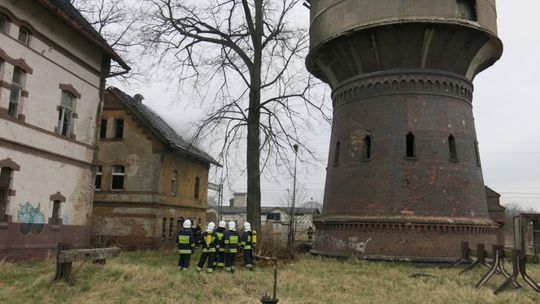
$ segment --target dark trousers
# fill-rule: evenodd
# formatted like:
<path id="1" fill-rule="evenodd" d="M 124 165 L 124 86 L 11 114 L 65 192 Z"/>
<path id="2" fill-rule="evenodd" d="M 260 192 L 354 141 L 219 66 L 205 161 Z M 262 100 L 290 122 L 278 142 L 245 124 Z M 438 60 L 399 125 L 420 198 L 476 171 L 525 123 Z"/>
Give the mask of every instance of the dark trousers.
<path id="1" fill-rule="evenodd" d="M 250 267 L 254 266 L 253 265 L 253 254 L 252 249 L 245 249 L 244 252 L 243 256 L 244 258 L 245 266 Z"/>
<path id="2" fill-rule="evenodd" d="M 179 260 L 178 262 L 178 266 L 182 268 L 189 268 L 191 254 L 180 254 Z"/>
<path id="3" fill-rule="evenodd" d="M 220 267 L 224 267 L 225 265 L 225 251 L 218 251 L 217 254 L 217 266 Z"/>
<path id="4" fill-rule="evenodd" d="M 227 271 L 234 270 L 234 266 L 236 255 L 236 253 L 225 252 L 225 266 Z"/>
<path id="5" fill-rule="evenodd" d="M 208 260 L 207 265 L 208 272 L 212 272 L 214 268 L 215 252 L 202 252 L 201 255 L 198 265 L 199 270 L 203 268 L 206 261 L 207 260 Z"/>

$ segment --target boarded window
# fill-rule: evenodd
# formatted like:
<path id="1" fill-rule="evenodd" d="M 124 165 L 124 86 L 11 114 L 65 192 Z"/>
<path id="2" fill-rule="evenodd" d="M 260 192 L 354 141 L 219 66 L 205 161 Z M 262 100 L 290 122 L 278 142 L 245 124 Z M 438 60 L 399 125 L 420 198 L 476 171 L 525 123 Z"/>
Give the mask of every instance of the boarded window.
<path id="1" fill-rule="evenodd" d="M 97 166 L 96 170 L 95 183 L 95 190 L 101 190 L 102 180 L 102 166 Z"/>
<path id="2" fill-rule="evenodd" d="M 24 44 L 27 45 L 29 45 L 30 39 L 30 31 L 26 28 L 21 26 L 19 29 L 18 40 Z"/>
<path id="3" fill-rule="evenodd" d="M 5 217 L 6 213 L 10 184 L 11 184 L 12 169 L 5 167 L 4 167 L 0 169 L 0 221 L 5 221 Z"/>
<path id="4" fill-rule="evenodd" d="M 173 170 L 171 180 L 171 193 L 172 195 L 176 195 L 177 189 L 177 174 L 178 174 L 177 170 Z"/>
<path id="5" fill-rule="evenodd" d="M 338 140 L 335 146 L 334 157 L 334 165 L 337 165 L 339 162 L 340 147 L 340 143 Z"/>
<path id="6" fill-rule="evenodd" d="M 457 153 L 455 138 L 454 139 L 453 135 L 450 135 L 448 138 L 449 152 L 450 156 L 450 160 L 456 161 L 458 160 Z"/>
<path id="7" fill-rule="evenodd" d="M 125 167 L 123 166 L 113 166 L 112 179 L 112 184 L 111 189 L 114 190 L 122 190 L 124 189 L 124 185 Z"/>
<path id="8" fill-rule="evenodd" d="M 68 136 L 72 135 L 73 129 L 73 119 L 75 108 L 75 96 L 69 92 L 62 90 L 61 103 L 58 109 L 59 113 L 58 124 L 58 131 L 61 135 Z"/>
<path id="9" fill-rule="evenodd" d="M 107 134 L 107 119 L 103 119 L 101 120 L 100 131 L 100 138 L 106 138 Z"/>
<path id="10" fill-rule="evenodd" d="M 460 18 L 472 21 L 477 21 L 476 5 L 476 1 L 474 0 L 457 0 L 457 14 L 458 18 Z"/>
<path id="11" fill-rule="evenodd" d="M 124 119 L 116 119 L 115 122 L 115 138 L 123 138 L 124 128 Z"/>
<path id="12" fill-rule="evenodd" d="M 364 139 L 364 159 L 369 160 L 371 159 L 371 146 L 372 142 L 371 137 L 372 136 L 366 135 Z"/>
<path id="13" fill-rule="evenodd" d="M 24 73 L 21 69 L 15 67 L 13 73 L 11 89 L 8 110 L 8 114 L 13 117 L 17 117 L 20 113 L 21 103 L 20 104 L 21 94 L 23 89 Z"/>
<path id="14" fill-rule="evenodd" d="M 60 211 L 61 203 L 59 200 L 55 200 L 53 203 L 53 208 L 51 220 L 51 224 L 56 225 L 60 225 L 61 223 Z"/>
<path id="15" fill-rule="evenodd" d="M 410 157 L 411 158 L 415 157 L 415 136 L 410 132 L 409 132 L 406 137 L 406 157 Z"/>
<path id="16" fill-rule="evenodd" d="M 197 201 L 199 198 L 200 182 L 199 176 L 195 178 L 194 193 L 194 197 Z"/>

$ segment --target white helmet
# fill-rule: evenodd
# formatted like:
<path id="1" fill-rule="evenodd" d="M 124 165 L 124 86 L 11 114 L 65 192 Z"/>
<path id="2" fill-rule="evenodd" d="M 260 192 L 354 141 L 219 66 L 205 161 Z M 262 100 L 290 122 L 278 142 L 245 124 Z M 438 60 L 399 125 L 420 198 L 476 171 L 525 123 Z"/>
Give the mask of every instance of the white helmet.
<path id="1" fill-rule="evenodd" d="M 236 228 L 236 223 L 232 221 L 231 221 L 228 223 L 229 229 L 230 230 L 234 231 Z"/>
<path id="2" fill-rule="evenodd" d="M 249 222 L 244 222 L 243 227 L 244 225 L 244 231 L 251 231 L 251 226 Z"/>
<path id="3" fill-rule="evenodd" d="M 226 222 L 223 220 L 222 219 L 219 223 L 219 227 L 224 228 L 226 227 Z"/>
<path id="4" fill-rule="evenodd" d="M 207 231 L 213 231 L 215 227 L 215 223 L 213 222 L 209 222 L 207 227 Z"/>
<path id="5" fill-rule="evenodd" d="M 190 227 L 191 229 L 191 225 L 192 225 L 190 220 L 188 219 L 186 219 L 183 224 L 183 228 L 189 229 Z"/>

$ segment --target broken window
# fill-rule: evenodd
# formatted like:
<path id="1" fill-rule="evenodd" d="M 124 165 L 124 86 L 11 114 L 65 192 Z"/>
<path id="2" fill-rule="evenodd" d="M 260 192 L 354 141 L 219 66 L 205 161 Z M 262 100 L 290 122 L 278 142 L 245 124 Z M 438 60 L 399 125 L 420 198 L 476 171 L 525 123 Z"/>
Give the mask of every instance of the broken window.
<path id="1" fill-rule="evenodd" d="M 410 132 L 409 132 L 406 137 L 406 157 L 412 158 L 415 157 L 415 136 Z"/>
<path id="2" fill-rule="evenodd" d="M 96 170 L 95 183 L 95 190 L 101 190 L 102 180 L 102 166 L 97 166 Z"/>
<path id="3" fill-rule="evenodd" d="M 123 138 L 124 126 L 124 119 L 116 119 L 115 122 L 115 138 Z"/>
<path id="4" fill-rule="evenodd" d="M 66 136 L 70 136 L 73 132 L 73 119 L 75 108 L 75 96 L 69 92 L 62 90 L 61 103 L 58 109 L 59 113 L 58 124 L 58 132 L 62 135 Z"/>
<path id="5" fill-rule="evenodd" d="M 7 167 L 4 167 L 0 169 L 0 221 L 5 221 L 6 212 L 9 193 L 9 190 L 11 182 L 12 169 Z"/>
<path id="6" fill-rule="evenodd" d="M 449 150 L 450 156 L 450 160 L 456 161 L 458 160 L 455 139 L 451 134 L 448 138 Z"/>
<path id="7" fill-rule="evenodd" d="M 171 193 L 172 195 L 176 195 L 177 189 L 177 174 L 178 174 L 177 170 L 173 170 L 171 180 Z"/>
<path id="8" fill-rule="evenodd" d="M 54 225 L 60 225 L 61 223 L 60 211 L 61 203 L 59 200 L 55 200 L 53 203 L 53 208 L 51 220 L 51 224 Z"/>
<path id="9" fill-rule="evenodd" d="M 200 181 L 199 177 L 196 177 L 195 180 L 194 197 L 197 201 L 199 199 L 199 195 Z"/>
<path id="10" fill-rule="evenodd" d="M 9 18 L 3 14 L 0 13 L 0 32 L 8 34 Z"/>
<path id="11" fill-rule="evenodd" d="M 334 165 L 337 165 L 339 162 L 340 144 L 340 143 L 338 140 L 335 147 L 334 156 Z"/>
<path id="12" fill-rule="evenodd" d="M 26 45 L 29 45 L 30 39 L 30 31 L 26 28 L 22 26 L 19 28 L 19 32 L 18 39 L 19 41 Z"/>
<path id="13" fill-rule="evenodd" d="M 477 21 L 476 5 L 476 1 L 474 0 L 457 0 L 457 14 L 458 18 L 460 18 L 472 21 Z"/>
<path id="14" fill-rule="evenodd" d="M 100 138 L 106 138 L 107 132 L 107 119 L 103 119 L 101 120 L 100 131 Z"/>
<path id="15" fill-rule="evenodd" d="M 111 189 L 116 191 L 125 189 L 124 188 L 124 184 L 125 168 L 124 166 L 113 166 L 112 177 L 112 184 Z"/>
<path id="16" fill-rule="evenodd" d="M 371 159 L 371 137 L 370 135 L 366 135 L 364 139 L 364 159 L 369 160 Z"/>
<path id="17" fill-rule="evenodd" d="M 24 77 L 24 73 L 19 67 L 14 67 L 11 88 L 9 103 L 8 114 L 13 117 L 17 117 L 20 113 L 21 103 L 21 95 L 23 88 Z"/>

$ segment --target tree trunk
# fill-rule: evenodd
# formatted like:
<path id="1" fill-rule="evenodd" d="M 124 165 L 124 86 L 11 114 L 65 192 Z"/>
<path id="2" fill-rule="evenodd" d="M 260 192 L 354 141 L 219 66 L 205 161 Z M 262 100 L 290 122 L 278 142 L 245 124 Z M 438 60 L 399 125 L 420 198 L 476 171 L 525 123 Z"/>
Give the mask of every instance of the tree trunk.
<path id="1" fill-rule="evenodd" d="M 247 220 L 251 223 L 253 228 L 257 231 L 261 231 L 261 199 L 260 176 L 260 129 L 259 125 L 260 121 L 261 77 L 262 55 L 263 16 L 263 11 L 262 0 L 255 0 L 255 32 L 252 36 L 252 40 L 254 49 L 254 58 L 251 73 L 250 103 L 247 127 L 247 189 Z"/>

